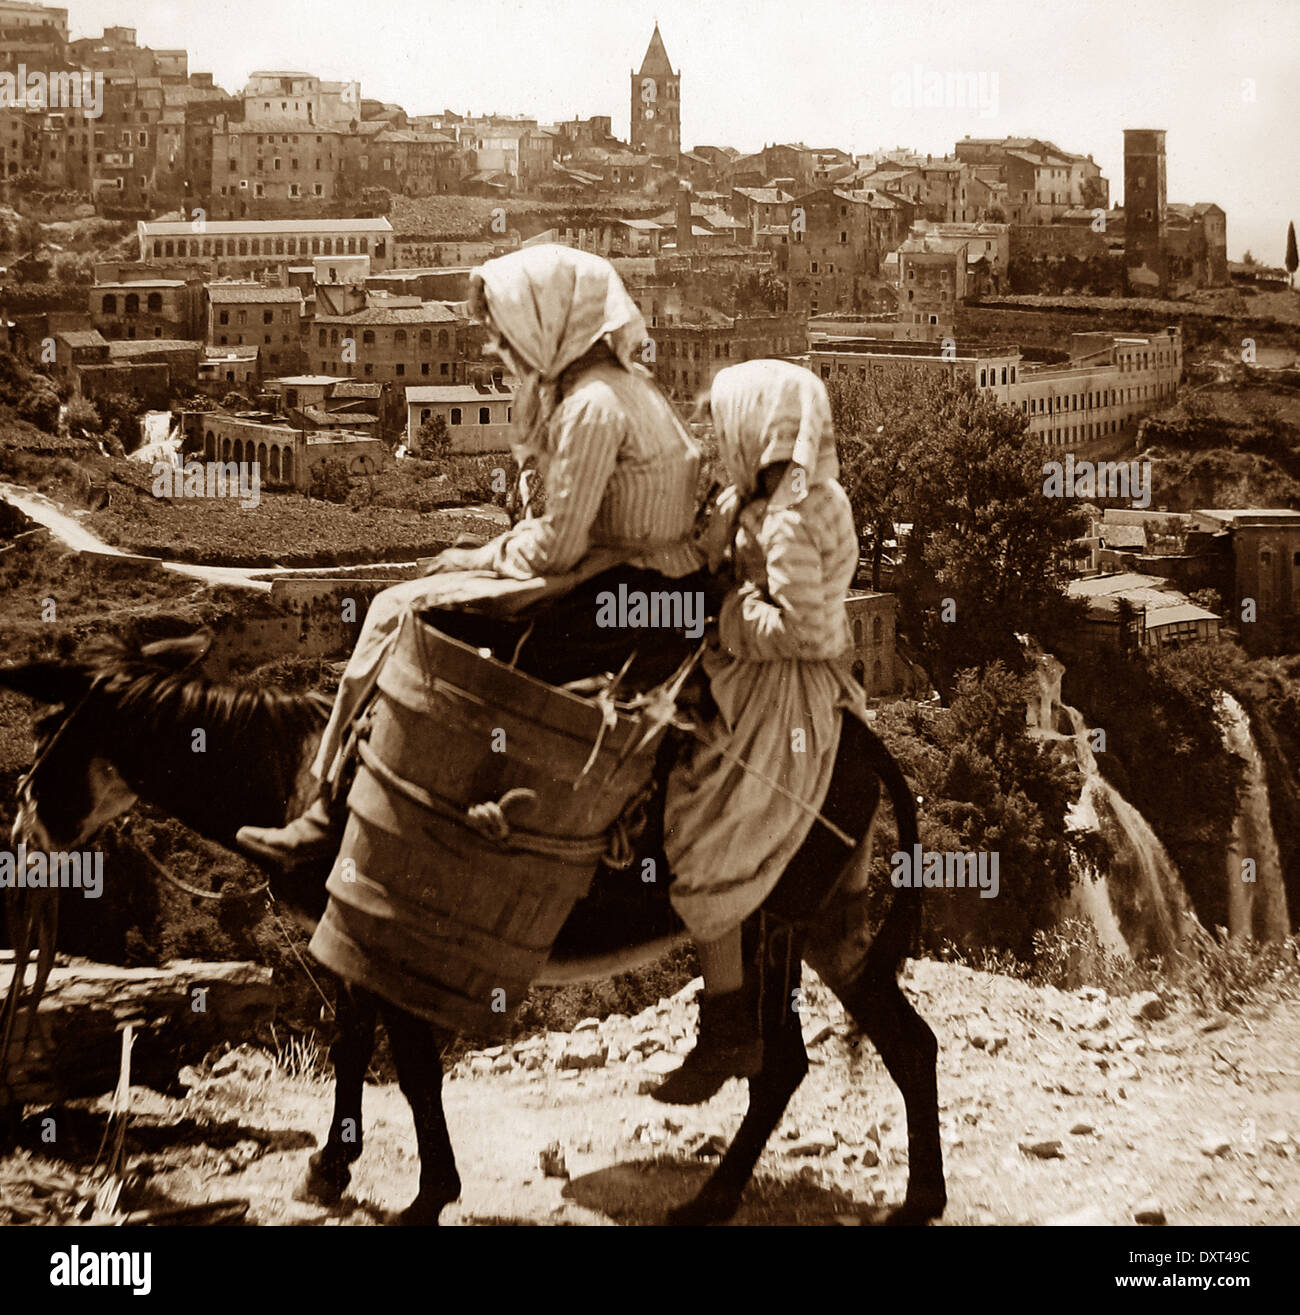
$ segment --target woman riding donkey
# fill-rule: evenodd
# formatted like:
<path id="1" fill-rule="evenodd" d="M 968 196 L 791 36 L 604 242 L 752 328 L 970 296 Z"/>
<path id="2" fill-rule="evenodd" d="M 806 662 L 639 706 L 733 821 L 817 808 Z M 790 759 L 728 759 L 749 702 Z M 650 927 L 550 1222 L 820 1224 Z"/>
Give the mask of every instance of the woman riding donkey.
<path id="1" fill-rule="evenodd" d="M 696 940 L 704 979 L 697 1047 L 653 1094 L 662 1102 L 687 1104 L 707 1100 L 730 1077 L 753 1077 L 762 1065 L 757 995 L 745 979 L 740 924 L 760 907 L 807 836 L 825 799 L 840 741 L 842 708 L 866 718 L 864 691 L 848 672 L 851 635 L 844 603 L 859 561 L 851 504 L 840 483 L 828 396 L 822 383 L 806 368 L 768 359 L 725 368 L 713 380 L 710 404 L 720 455 L 731 483 L 719 502 L 734 518 L 733 587 L 720 608 L 715 644 L 704 660 L 717 713 L 710 733 L 669 776 L 663 845 L 675 880 L 669 891 L 675 908 Z"/>
<path id="2" fill-rule="evenodd" d="M 695 643 L 678 628 L 657 631 L 598 624 L 600 593 L 703 593 L 705 582 L 692 540 L 700 451 L 639 359 L 646 343 L 646 324 L 611 265 L 594 254 L 543 244 L 486 263 L 471 278 L 470 311 L 496 335 L 492 347 L 520 381 L 517 462 L 542 473 L 546 490 L 545 514 L 526 517 L 480 548 L 450 548 L 435 560 L 430 576 L 391 587 L 375 596 L 347 667 L 313 769 L 322 791 L 307 812 L 283 828 L 241 828 L 238 839 L 243 849 L 286 866 L 333 860 L 344 828 L 349 729 L 371 692 L 406 612 L 431 612 L 435 626 L 476 645 L 485 645 L 531 674 L 554 683 L 621 668 L 631 655 L 666 677 Z"/>

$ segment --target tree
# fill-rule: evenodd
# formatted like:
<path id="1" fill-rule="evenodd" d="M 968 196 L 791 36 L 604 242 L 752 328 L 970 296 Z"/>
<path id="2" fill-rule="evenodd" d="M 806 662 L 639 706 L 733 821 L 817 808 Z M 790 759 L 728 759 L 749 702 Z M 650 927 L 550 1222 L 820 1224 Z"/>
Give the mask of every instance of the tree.
<path id="1" fill-rule="evenodd" d="M 1285 267 L 1288 273 L 1289 285 L 1294 286 L 1294 276 L 1297 269 L 1300 265 L 1300 254 L 1297 250 L 1297 242 L 1294 221 L 1288 224 L 1285 260 Z"/>
<path id="2" fill-rule="evenodd" d="M 427 458 L 442 456 L 449 450 L 450 444 L 449 428 L 445 417 L 440 414 L 435 414 L 421 424 L 417 432 L 417 444 L 420 455 Z"/>
<path id="3" fill-rule="evenodd" d="M 342 504 L 348 500 L 351 486 L 346 465 L 340 458 L 327 457 L 311 468 L 309 486 L 309 496 L 326 501 Z"/>
<path id="4" fill-rule="evenodd" d="M 1248 248 L 1243 254 L 1241 263 L 1246 266 L 1255 266 L 1257 262 L 1251 251 Z"/>
<path id="5" fill-rule="evenodd" d="M 57 432 L 61 405 L 57 393 L 48 381 L 42 377 L 37 377 L 19 399 L 16 410 L 19 417 L 49 433 Z"/>
<path id="6" fill-rule="evenodd" d="M 1082 180 L 1080 191 L 1081 205 L 1088 209 L 1105 209 L 1107 205 L 1107 188 L 1103 180 L 1099 177 L 1090 177 Z"/>
<path id="7" fill-rule="evenodd" d="M 1080 609 L 1065 597 L 1073 541 L 1083 532 L 1082 517 L 1069 499 L 1045 496 L 1043 449 L 1027 431 L 1024 415 L 978 394 L 970 380 L 930 373 L 909 402 L 910 416 L 895 418 L 914 437 L 907 461 L 906 505 L 912 527 L 898 580 L 901 628 L 916 646 L 937 689 L 947 699 L 956 672 L 1001 660 L 1014 670 L 1025 662 L 1020 634 L 1035 636 L 1047 644 L 1073 625 Z"/>
<path id="8" fill-rule="evenodd" d="M 872 563 L 872 591 L 881 589 L 881 570 L 885 544 L 894 538 L 894 522 L 901 517 L 907 486 L 907 456 L 919 438 L 915 428 L 916 410 L 908 405 L 924 382 L 919 371 L 909 370 L 893 373 L 873 372 L 868 380 L 833 379 L 828 388 L 841 459 L 841 478 L 853 508 L 856 523 L 867 535 Z"/>

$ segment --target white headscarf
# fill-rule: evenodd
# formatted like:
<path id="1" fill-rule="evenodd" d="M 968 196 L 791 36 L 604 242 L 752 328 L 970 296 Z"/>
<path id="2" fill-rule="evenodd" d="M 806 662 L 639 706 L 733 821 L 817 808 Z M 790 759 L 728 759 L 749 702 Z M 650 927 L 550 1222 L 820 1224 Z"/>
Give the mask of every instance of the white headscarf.
<path id="1" fill-rule="evenodd" d="M 710 391 L 710 406 L 721 457 L 729 477 L 743 500 L 755 493 L 761 468 L 781 461 L 790 463 L 769 505 L 796 505 L 812 487 L 836 479 L 839 472 L 829 400 L 824 384 L 807 368 L 776 360 L 756 360 L 723 369 L 714 377 Z"/>
<path id="2" fill-rule="evenodd" d="M 522 381 L 518 399 L 520 440 L 513 445 L 517 461 L 546 456 L 548 422 L 558 400 L 559 379 L 564 370 L 604 338 L 622 367 L 649 375 L 638 360 L 647 338 L 645 321 L 610 263 L 594 254 L 556 245 L 539 244 L 487 262 L 473 271 L 468 307 L 473 316 L 495 328 L 504 340 Z"/>

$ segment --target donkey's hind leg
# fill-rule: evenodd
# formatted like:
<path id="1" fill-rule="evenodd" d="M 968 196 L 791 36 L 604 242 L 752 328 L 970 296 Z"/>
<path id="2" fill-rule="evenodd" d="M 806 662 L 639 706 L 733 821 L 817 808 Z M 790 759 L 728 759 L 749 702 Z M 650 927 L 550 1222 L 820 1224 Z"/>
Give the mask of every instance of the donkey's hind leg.
<path id="1" fill-rule="evenodd" d="M 350 1181 L 352 1164 L 361 1155 L 363 1143 L 362 1099 L 365 1075 L 373 1053 L 378 1001 L 370 991 L 340 980 L 336 994 L 336 1036 L 330 1048 L 335 1083 L 333 1112 L 326 1144 L 310 1158 L 308 1172 L 302 1194 L 309 1199 L 327 1204 L 337 1203 Z"/>
<path id="2" fill-rule="evenodd" d="M 934 1034 L 905 997 L 892 968 L 873 968 L 869 958 L 866 970 L 838 994 L 849 1012 L 874 1046 L 904 1099 L 908 1134 L 908 1186 L 904 1202 L 890 1214 L 888 1224 L 923 1224 L 942 1215 L 947 1203 L 940 1138 L 937 1085 L 937 1044 Z"/>
<path id="3" fill-rule="evenodd" d="M 783 977 L 778 971 L 775 982 L 769 981 L 760 998 L 763 1061 L 761 1071 L 749 1081 L 749 1102 L 742 1124 L 714 1173 L 694 1199 L 670 1211 L 665 1222 L 676 1227 L 724 1223 L 735 1214 L 758 1159 L 792 1097 L 808 1071 L 809 1065 L 794 994 L 801 966 L 797 933 L 784 927 L 776 935 L 787 970 Z M 768 971 L 772 972 L 771 940 L 766 938 L 756 952 L 768 958 Z M 788 947 L 783 943 L 786 936 L 791 937 Z"/>
<path id="4" fill-rule="evenodd" d="M 383 1000 L 380 1005 L 402 1091 L 412 1110 L 420 1162 L 420 1176 L 417 1196 L 400 1217 L 403 1225 L 437 1225 L 442 1208 L 460 1197 L 461 1184 L 445 1119 L 442 1097 L 443 1076 L 438 1039 L 432 1023 Z"/>

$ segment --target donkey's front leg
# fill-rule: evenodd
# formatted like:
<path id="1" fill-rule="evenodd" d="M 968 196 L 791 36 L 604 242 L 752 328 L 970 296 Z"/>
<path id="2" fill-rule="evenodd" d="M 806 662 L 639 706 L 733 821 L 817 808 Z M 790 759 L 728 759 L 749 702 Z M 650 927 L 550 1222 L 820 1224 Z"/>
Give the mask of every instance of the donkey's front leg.
<path id="1" fill-rule="evenodd" d="M 311 1157 L 302 1195 L 308 1199 L 327 1204 L 337 1203 L 350 1182 L 351 1166 L 362 1153 L 363 1141 L 362 1103 L 364 1080 L 373 1052 L 378 1003 L 376 997 L 363 988 L 340 980 L 336 996 L 336 1017 L 337 1035 L 329 1050 L 335 1076 L 334 1107 L 326 1144 Z"/>
<path id="2" fill-rule="evenodd" d="M 461 1184 L 445 1120 L 442 1098 L 442 1075 L 439 1039 L 431 1023 L 383 1000 L 379 1002 L 398 1074 L 400 1087 L 412 1110 L 420 1162 L 419 1193 L 400 1218 L 403 1225 L 437 1225 L 442 1208 L 460 1197 Z"/>

